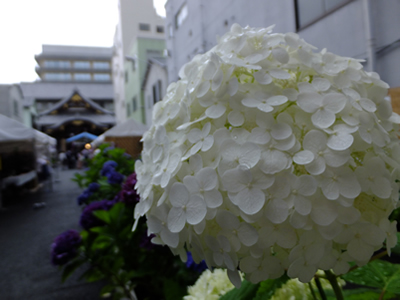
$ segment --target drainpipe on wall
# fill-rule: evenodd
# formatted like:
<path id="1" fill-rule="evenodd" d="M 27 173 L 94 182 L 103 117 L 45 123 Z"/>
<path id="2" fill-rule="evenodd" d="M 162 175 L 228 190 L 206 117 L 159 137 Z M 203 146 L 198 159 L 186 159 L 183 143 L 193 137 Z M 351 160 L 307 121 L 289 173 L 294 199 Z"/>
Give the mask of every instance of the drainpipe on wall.
<path id="1" fill-rule="evenodd" d="M 367 71 L 371 72 L 376 70 L 376 61 L 375 44 L 375 40 L 373 32 L 373 27 L 372 20 L 373 22 L 372 13 L 372 1 L 370 0 L 363 0 L 364 19 L 365 25 L 366 44 L 367 50 L 367 59 L 368 63 L 367 67 Z"/>

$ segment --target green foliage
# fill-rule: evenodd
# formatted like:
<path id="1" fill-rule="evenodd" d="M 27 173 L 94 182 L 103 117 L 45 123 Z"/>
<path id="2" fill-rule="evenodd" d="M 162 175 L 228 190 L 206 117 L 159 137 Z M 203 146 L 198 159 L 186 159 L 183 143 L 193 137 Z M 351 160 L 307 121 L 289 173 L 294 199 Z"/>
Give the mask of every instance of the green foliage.
<path id="1" fill-rule="evenodd" d="M 258 300 L 270 299 L 274 294 L 276 290 L 282 287 L 290 278 L 289 278 L 286 274 L 275 280 L 271 279 L 261 282 L 260 287 L 257 292 L 256 297 L 253 299 Z"/>
<path id="2" fill-rule="evenodd" d="M 354 289 L 344 290 L 343 294 L 345 299 L 348 300 L 375 300 L 380 299 L 384 300 L 395 299 L 395 295 L 389 293 L 385 293 L 382 298 L 380 298 L 381 294 L 381 293 L 375 290 L 364 288 L 360 288 L 358 289 Z M 329 299 L 337 299 L 333 296 L 328 298 Z"/>
<path id="3" fill-rule="evenodd" d="M 83 264 L 86 262 L 85 260 L 79 257 L 80 258 L 78 258 L 71 262 L 63 269 L 62 276 L 62 282 L 65 282 L 67 278 L 71 276 L 73 272 Z"/>
<path id="4" fill-rule="evenodd" d="M 398 295 L 400 298 L 400 265 L 381 260 L 375 260 L 360 268 L 358 268 L 351 272 L 343 276 L 345 280 L 358 285 L 376 288 L 379 290 L 379 293 L 383 293 L 387 292 Z"/>
<path id="5" fill-rule="evenodd" d="M 400 255 L 400 234 L 398 231 L 397 236 L 397 241 L 398 241 L 395 247 L 391 249 L 391 252 L 395 254 Z"/>
<path id="6" fill-rule="evenodd" d="M 136 230 L 132 232 L 134 205 L 121 202 L 117 202 L 108 210 L 96 210 L 91 214 L 104 222 L 102 226 L 95 227 L 81 231 L 82 244 L 79 250 L 79 256 L 64 266 L 62 278 L 64 280 L 80 267 L 85 267 L 81 279 L 91 282 L 101 280 L 107 282 L 99 294 L 115 299 L 132 298 L 131 294 L 133 289 L 139 299 L 181 299 L 186 293 L 187 286 L 194 284 L 200 274 L 194 271 L 188 270 L 178 257 L 172 255 L 168 247 L 159 246 L 150 244 L 147 235 L 147 227 L 144 219 L 140 220 Z M 97 182 L 100 186 L 99 190 L 93 193 L 85 204 L 105 199 L 113 199 L 121 190 L 122 186 L 108 183 L 107 178 L 100 175 L 104 163 L 110 160 L 117 162 L 116 171 L 122 174 L 126 177 L 133 173 L 134 167 L 134 160 L 125 154 L 124 150 L 103 145 L 100 153 L 88 162 L 89 168 L 82 174 L 75 174 L 74 181 L 82 188 L 88 187 L 90 183 Z"/>
<path id="7" fill-rule="evenodd" d="M 246 280 L 245 279 L 242 283 L 241 287 L 238 289 L 235 288 L 221 297 L 220 299 L 223 300 L 241 300 L 254 299 L 255 296 L 259 288 L 260 284 L 254 284 Z"/>

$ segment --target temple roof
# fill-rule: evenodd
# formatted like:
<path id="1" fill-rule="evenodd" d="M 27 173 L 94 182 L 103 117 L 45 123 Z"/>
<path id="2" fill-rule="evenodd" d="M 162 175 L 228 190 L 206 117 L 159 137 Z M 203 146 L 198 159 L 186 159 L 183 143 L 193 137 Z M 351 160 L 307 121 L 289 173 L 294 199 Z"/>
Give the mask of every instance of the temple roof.
<path id="1" fill-rule="evenodd" d="M 83 102 L 83 105 L 84 103 L 86 109 L 93 109 L 95 113 L 102 114 L 100 113 L 113 115 L 114 113 L 110 111 L 105 109 L 90 99 L 86 97 L 76 88 L 76 89 L 71 92 L 73 93 L 70 92 L 69 96 L 66 97 L 62 99 L 53 106 L 50 108 L 40 113 L 39 116 L 47 115 L 56 112 L 56 113 L 60 110 L 64 110 L 65 113 L 68 109 L 69 109 L 71 105 L 74 106 L 74 103 Z"/>

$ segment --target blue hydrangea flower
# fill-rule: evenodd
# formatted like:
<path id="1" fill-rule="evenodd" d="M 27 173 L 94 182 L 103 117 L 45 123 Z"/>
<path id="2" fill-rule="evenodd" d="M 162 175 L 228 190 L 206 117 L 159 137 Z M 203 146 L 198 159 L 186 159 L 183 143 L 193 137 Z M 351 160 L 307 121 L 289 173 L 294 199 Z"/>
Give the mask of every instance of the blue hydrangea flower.
<path id="1" fill-rule="evenodd" d="M 92 182 L 94 183 L 90 183 L 88 187 L 88 190 L 91 192 L 95 192 L 99 190 L 100 186 L 101 185 L 96 182 Z"/>
<path id="2" fill-rule="evenodd" d="M 119 165 L 114 161 L 111 160 L 104 163 L 102 169 L 100 173 L 101 176 L 107 176 L 107 174 L 113 171 L 115 171 L 115 168 Z"/>
<path id="3" fill-rule="evenodd" d="M 93 213 L 93 211 L 98 210 L 105 210 L 107 211 L 112 208 L 112 207 L 115 203 L 114 201 L 106 200 L 102 200 L 100 201 L 96 201 L 91 203 L 85 207 L 81 215 L 80 220 L 80 224 L 84 229 L 89 230 L 90 228 L 104 225 L 104 222 L 96 217 Z"/>
<path id="4" fill-rule="evenodd" d="M 69 230 L 56 237 L 54 241 L 51 246 L 51 261 L 53 265 L 64 265 L 78 254 L 77 249 L 81 243 L 82 239 L 78 231 L 74 230 Z"/>
<path id="5" fill-rule="evenodd" d="M 191 252 L 187 252 L 187 256 L 186 267 L 189 269 L 191 269 L 199 273 L 202 273 L 206 268 L 207 270 L 207 266 L 204 260 L 199 263 L 200 264 L 195 263 L 191 254 Z"/>
<path id="6" fill-rule="evenodd" d="M 87 190 L 84 190 L 82 194 L 78 196 L 77 201 L 78 205 L 82 205 L 82 204 L 87 202 L 89 198 L 92 194 L 93 193 L 89 191 L 91 190 L 85 189 Z"/>
<path id="7" fill-rule="evenodd" d="M 106 174 L 108 183 L 113 184 L 122 184 L 122 183 L 124 179 L 124 175 L 115 171 L 111 171 L 107 175 Z"/>

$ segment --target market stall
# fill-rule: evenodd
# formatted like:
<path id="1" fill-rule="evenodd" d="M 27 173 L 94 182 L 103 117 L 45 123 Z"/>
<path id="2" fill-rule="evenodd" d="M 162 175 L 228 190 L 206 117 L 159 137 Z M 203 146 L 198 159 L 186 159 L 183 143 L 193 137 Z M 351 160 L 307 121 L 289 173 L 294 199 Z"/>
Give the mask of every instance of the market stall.
<path id="1" fill-rule="evenodd" d="M 37 177 L 38 173 L 37 164 L 37 158 L 49 159 L 53 149 L 57 143 L 55 139 L 37 130 L 27 127 L 23 124 L 15 120 L 9 118 L 0 114 L 0 207 L 2 206 L 1 197 L 2 191 L 10 186 L 22 187 L 30 184 L 29 188 L 34 188 L 38 183 Z"/>
<path id="2" fill-rule="evenodd" d="M 148 128 L 147 126 L 132 119 L 129 119 L 117 125 L 108 130 L 101 135 L 91 143 L 92 147 L 96 147 L 102 143 L 111 143 L 117 147 L 125 149 L 127 153 L 133 157 L 137 157 L 140 155 L 142 148 L 141 138 Z"/>

